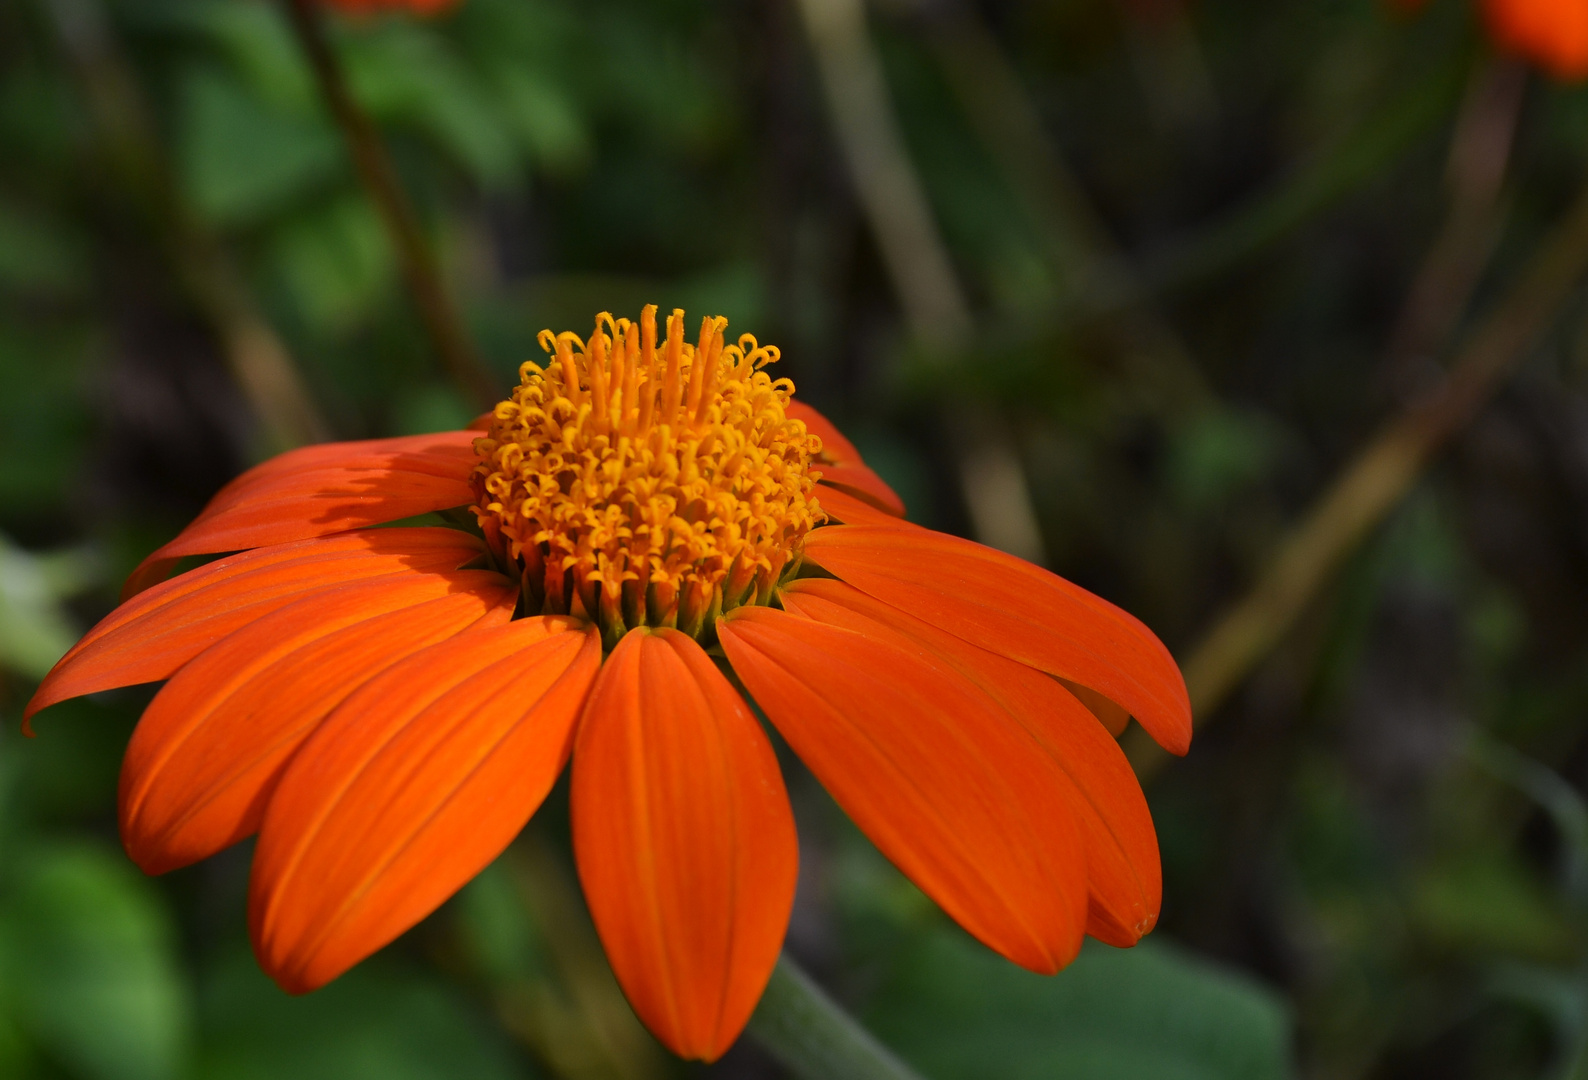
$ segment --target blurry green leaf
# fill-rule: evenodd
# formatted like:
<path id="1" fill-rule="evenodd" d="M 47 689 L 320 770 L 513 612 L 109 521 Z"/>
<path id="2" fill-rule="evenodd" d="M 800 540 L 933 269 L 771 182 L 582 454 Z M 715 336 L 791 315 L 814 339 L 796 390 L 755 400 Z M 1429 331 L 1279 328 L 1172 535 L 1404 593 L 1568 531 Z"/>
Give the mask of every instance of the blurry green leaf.
<path id="1" fill-rule="evenodd" d="M 58 223 L 35 210 L 22 210 L 6 202 L 0 202 L 0 285 L 30 292 L 67 292 L 78 288 L 83 282 L 86 271 L 85 256 L 80 243 Z"/>
<path id="2" fill-rule="evenodd" d="M 554 172 L 565 174 L 575 173 L 587 167 L 593 154 L 592 138 L 584 124 L 573 101 L 556 85 L 529 68 L 519 67 L 504 67 L 494 73 L 493 79 L 500 103 L 508 120 L 538 161 Z"/>
<path id="3" fill-rule="evenodd" d="M 180 155 L 184 184 L 200 212 L 224 225 L 257 221 L 336 174 L 344 156 L 334 131 L 322 123 L 265 105 L 232 79 L 206 66 L 191 71 L 183 83 Z"/>
<path id="4" fill-rule="evenodd" d="M 1290 1075 L 1290 1020 L 1278 997 L 1252 981 L 1152 938 L 1130 950 L 1114 950 L 1090 940 L 1073 965 L 1052 978 L 1026 972 L 961 936 L 943 932 L 930 937 L 908 955 L 870 1013 L 870 1025 L 878 1036 L 933 1080 L 1034 1080 L 1058 1077 L 1073 1080 L 1273 1080 Z"/>
<path id="5" fill-rule="evenodd" d="M 549 970 L 549 960 L 540 929 L 530 916 L 521 892 L 500 860 L 496 861 L 475 877 L 458 895 L 456 909 L 460 940 L 474 969 L 495 980 L 541 976 Z"/>
<path id="6" fill-rule="evenodd" d="M 434 383 L 412 387 L 400 393 L 393 405 L 393 434 L 424 434 L 463 428 L 479 414 L 479 410 L 470 406 L 454 386 Z"/>
<path id="7" fill-rule="evenodd" d="M 0 919 L 0 949 L 3 953 L 5 994 L 31 1034 L 75 1076 L 90 1080 L 161 1080 L 178 1075 L 187 1052 L 188 1005 L 175 963 L 170 923 L 152 888 L 123 856 L 94 844 L 60 845 L 29 851 L 17 862 Z"/>
<path id="8" fill-rule="evenodd" d="M 320 109 L 319 96 L 310 70 L 278 4 L 268 0 L 231 0 L 221 3 L 183 3 L 164 5 L 132 5 L 139 18 L 195 32 L 206 38 L 240 75 L 259 99 L 286 110 L 312 115 Z"/>
<path id="9" fill-rule="evenodd" d="M 1211 510 L 1238 492 L 1266 478 L 1275 468 L 1286 436 L 1278 423 L 1265 416 L 1232 408 L 1217 408 L 1200 413 L 1173 432 L 1166 463 L 1167 479 L 1171 491 L 1182 504 L 1194 510 Z"/>
<path id="10" fill-rule="evenodd" d="M 6 164 L 12 168 L 69 167 L 75 141 L 84 136 L 84 118 L 79 110 L 79 100 L 66 72 L 59 65 L 28 57 L 23 50 L 15 50 L 9 54 L 7 64 L 0 68 L 0 144 L 6 147 Z"/>
<path id="11" fill-rule="evenodd" d="M 89 440 L 81 438 L 63 438 L 61 433 L 88 431 L 87 405 L 81 384 L 90 338 L 79 330 L 48 334 L 0 321 L 0 464 L 0 507 L 8 512 L 45 510 L 67 500 Z"/>
<path id="12" fill-rule="evenodd" d="M 346 196 L 312 213 L 301 213 L 279 228 L 271 248 L 276 267 L 310 326 L 321 332 L 343 332 L 366 317 L 395 277 L 396 269 L 388 237 L 373 207 L 360 196 Z"/>
<path id="13" fill-rule="evenodd" d="M 1526 610 L 1516 596 L 1498 583 L 1486 582 L 1479 588 L 1464 615 L 1464 629 L 1478 659 L 1498 667 L 1515 657 L 1527 643 L 1528 629 Z"/>
<path id="14" fill-rule="evenodd" d="M 694 40 L 681 36 L 675 23 L 666 19 L 650 25 L 619 9 L 600 26 L 599 85 L 616 111 L 672 152 L 700 152 L 731 131 L 728 121 L 738 100 L 732 88 L 718 81 L 724 75 L 720 64 Z"/>
<path id="15" fill-rule="evenodd" d="M 546 0 L 480 0 L 460 7 L 451 27 L 496 99 L 506 120 L 539 164 L 565 176 L 587 169 L 595 153 L 594 136 L 585 117 L 584 103 L 578 97 L 579 84 L 569 73 L 579 70 L 579 59 L 590 54 L 581 44 L 589 25 L 572 6 Z"/>
<path id="16" fill-rule="evenodd" d="M 78 698 L 59 703 L 34 717 L 35 737 L 25 737 L 14 725 L 0 732 L 0 757 L 12 771 L 12 807 L 0 828 L 24 830 L 39 820 L 102 820 L 113 811 L 122 758 L 136 718 L 148 694 L 132 691 Z M 0 832 L 0 846 L 7 834 Z"/>
<path id="17" fill-rule="evenodd" d="M 1441 945 L 1467 953 L 1500 953 L 1546 958 L 1559 958 L 1573 953 L 1577 936 L 1562 907 L 1516 858 L 1501 852 L 1468 852 L 1429 867 L 1417 879 L 1413 893 L 1412 913 L 1421 932 Z"/>
<path id="18" fill-rule="evenodd" d="M 440 38 L 424 27 L 405 20 L 389 20 L 346 35 L 341 43 L 350 81 L 359 100 L 382 122 L 411 125 L 443 148 L 481 184 L 502 185 L 513 177 L 519 157 L 504 118 L 492 98 Z"/>
<path id="19" fill-rule="evenodd" d="M 362 965 L 322 989 L 303 997 L 289 997 L 260 972 L 251 955 L 237 954 L 204 983 L 202 998 L 203 1032 L 199 1080 L 513 1080 L 529 1074 L 494 1032 L 440 984 L 394 973 L 375 962 Z"/>
<path id="20" fill-rule="evenodd" d="M 765 337 L 763 326 L 767 305 L 767 285 L 760 266 L 750 261 L 735 261 L 692 276 L 666 289 L 660 301 L 666 311 L 669 305 L 682 306 L 695 325 L 706 315 L 723 315 L 730 319 L 728 332 L 730 342 L 747 332 Z"/>
<path id="21" fill-rule="evenodd" d="M 1555 771 L 1478 730 L 1473 730 L 1465 747 L 1468 759 L 1484 771 L 1523 792 L 1548 814 L 1559 835 L 1563 852 L 1561 879 L 1567 896 L 1580 907 L 1588 907 L 1588 803 L 1572 784 Z"/>
<path id="22" fill-rule="evenodd" d="M 29 1067 L 32 1063 L 29 1059 L 34 1056 L 25 1033 L 12 1015 L 0 1014 L 0 1075 L 9 1078 L 19 1078 L 33 1075 Z"/>
<path id="23" fill-rule="evenodd" d="M 0 665 L 35 679 L 41 678 L 79 636 L 59 601 L 96 580 L 98 559 L 88 548 L 39 557 L 27 553 L 0 533 Z"/>
<path id="24" fill-rule="evenodd" d="M 1552 1021 L 1559 1030 L 1572 1036 L 1580 1035 L 1588 1018 L 1588 985 L 1581 971 L 1568 971 L 1535 965 L 1515 963 L 1501 966 L 1494 972 L 1489 989 L 1498 996 L 1532 1006 Z"/>

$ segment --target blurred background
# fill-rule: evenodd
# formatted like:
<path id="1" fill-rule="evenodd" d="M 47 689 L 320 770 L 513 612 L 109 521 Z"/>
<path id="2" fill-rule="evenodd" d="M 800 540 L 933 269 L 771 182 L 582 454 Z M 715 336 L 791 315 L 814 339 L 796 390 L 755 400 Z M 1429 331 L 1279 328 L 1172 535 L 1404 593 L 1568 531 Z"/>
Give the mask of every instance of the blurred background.
<path id="1" fill-rule="evenodd" d="M 1470 0 L 1434 0 L 1416 11 L 1371 0 L 465 0 L 435 16 L 327 14 L 326 35 L 351 101 L 387 154 L 461 325 L 441 349 L 404 259 L 284 11 L 269 0 L 0 0 L 0 1076 L 81 1080 L 781 1077 L 748 1038 L 711 1068 L 674 1063 L 633 1020 L 606 968 L 572 875 L 561 790 L 508 854 L 433 917 L 323 992 L 290 1000 L 254 968 L 245 937 L 246 846 L 160 879 L 144 879 L 119 850 L 113 805 L 120 754 L 149 690 L 108 693 L 51 708 L 28 740 L 16 720 L 35 683 L 80 632 L 113 607 L 121 578 L 241 469 L 288 445 L 455 428 L 480 411 L 481 385 L 505 394 L 543 327 L 587 333 L 596 311 L 680 306 L 782 346 L 780 371 L 846 431 L 922 522 L 1030 557 L 1141 616 L 1185 666 L 1200 728 L 1190 756 L 1170 762 L 1126 732 L 1159 829 L 1167 885 L 1160 929 L 1134 951 L 1095 946 L 1052 980 L 1025 974 L 972 943 L 870 847 L 791 757 L 784 762 L 801 829 L 802 878 L 788 949 L 876 1033 L 931 1079 L 1577 1078 L 1588 1069 L 1588 294 L 1588 90 L 1495 47 Z"/>

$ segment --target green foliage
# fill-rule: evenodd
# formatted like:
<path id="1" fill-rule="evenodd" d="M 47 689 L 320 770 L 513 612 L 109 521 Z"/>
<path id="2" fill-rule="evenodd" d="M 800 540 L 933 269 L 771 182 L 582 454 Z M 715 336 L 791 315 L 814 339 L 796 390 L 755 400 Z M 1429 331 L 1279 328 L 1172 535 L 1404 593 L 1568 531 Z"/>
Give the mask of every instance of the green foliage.
<path id="1" fill-rule="evenodd" d="M 82 288 L 86 271 L 84 243 L 59 222 L 35 208 L 24 209 L 0 200 L 0 288 L 13 289 L 24 294 L 69 294 Z"/>
<path id="2" fill-rule="evenodd" d="M 191 1026 L 189 990 L 171 954 L 175 928 L 154 890 L 118 852 L 87 842 L 45 843 L 8 851 L 0 910 L 0 959 L 7 1028 L 24 1030 L 46 1054 L 82 1080 L 170 1080 L 184 1074 Z"/>
<path id="3" fill-rule="evenodd" d="M 61 439 L 59 433 L 85 429 L 88 412 L 84 380 L 93 341 L 83 328 L 39 328 L 0 325 L 0 459 L 6 463 L 0 470 L 0 501 L 12 514 L 36 512 L 60 503 L 81 469 L 86 448 L 81 442 Z"/>
<path id="4" fill-rule="evenodd" d="M 235 226 L 263 220 L 338 176 L 345 153 L 331 128 L 299 113 L 271 107 L 223 69 L 196 65 L 186 76 L 182 88 L 181 166 L 185 185 L 194 206 L 217 224 Z"/>
<path id="5" fill-rule="evenodd" d="M 91 550 L 64 551 L 45 557 L 34 556 L 15 546 L 0 533 L 0 666 L 34 679 L 41 678 L 76 640 L 77 632 L 61 603 L 62 599 L 80 593 L 98 578 L 99 560 Z"/>
<path id="6" fill-rule="evenodd" d="M 352 329 L 391 290 L 396 274 L 389 240 L 374 209 L 364 200 L 349 193 L 281 224 L 271 246 L 274 264 L 308 325 L 323 332 Z"/>
<path id="7" fill-rule="evenodd" d="M 1279 1080 L 1290 1075 L 1290 1024 L 1286 1007 L 1270 989 L 1167 943 L 1149 939 L 1131 950 L 1116 950 L 1091 942 L 1061 975 L 1049 978 L 1025 972 L 960 935 L 941 932 L 925 939 L 900 963 L 868 1015 L 876 1033 L 933 1080 L 965 1080 L 992 1075 L 1018 1080 L 1060 1076 L 1077 1080 Z"/>
<path id="8" fill-rule="evenodd" d="M 204 1037 L 195 1074 L 200 1080 L 271 1080 L 287 1076 L 309 1080 L 520 1080 L 528 1075 L 511 1053 L 500 1034 L 491 1030 L 450 992 L 431 979 L 413 976 L 380 964 L 366 966 L 306 998 L 288 998 L 260 972 L 251 955 L 239 951 L 200 981 Z"/>
<path id="9" fill-rule="evenodd" d="M 1215 508 L 1269 477 L 1283 463 L 1284 431 L 1272 418 L 1227 409 L 1201 413 L 1174 433 L 1167 458 L 1168 484 L 1172 493 L 1192 510 L 1204 511 Z"/>

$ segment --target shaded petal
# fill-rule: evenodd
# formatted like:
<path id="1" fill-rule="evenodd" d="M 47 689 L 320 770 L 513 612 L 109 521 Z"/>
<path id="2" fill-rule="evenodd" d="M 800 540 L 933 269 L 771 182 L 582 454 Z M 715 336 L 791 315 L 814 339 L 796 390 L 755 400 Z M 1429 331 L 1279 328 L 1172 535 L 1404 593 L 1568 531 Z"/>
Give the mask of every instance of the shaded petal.
<path id="1" fill-rule="evenodd" d="M 823 449 L 819 459 L 812 464 L 821 474 L 823 482 L 839 488 L 858 499 L 876 506 L 897 517 L 902 517 L 906 511 L 903 502 L 877 474 L 864 464 L 857 449 L 825 416 L 802 402 L 791 400 L 785 410 L 787 416 L 803 421 L 808 430 L 822 438 Z"/>
<path id="2" fill-rule="evenodd" d="M 477 459 L 471 447 L 477 434 L 465 431 L 358 442 L 322 444 L 287 452 L 248 471 L 226 485 L 177 537 L 154 552 L 130 575 L 122 591 L 125 600 L 163 579 L 184 556 L 234 551 L 318 537 L 466 504 L 475 500 L 469 478 Z"/>
<path id="3" fill-rule="evenodd" d="M 480 622 L 505 623 L 512 614 L 518 591 L 505 577 L 489 571 L 460 571 L 448 574 L 395 575 L 324 591 L 278 610 L 223 639 L 182 668 L 156 696 L 140 720 L 123 761 L 120 796 L 121 831 L 129 855 L 148 873 L 161 873 L 205 858 L 256 831 L 269 793 L 292 754 L 327 714 L 360 684 L 409 655 Z"/>
<path id="4" fill-rule="evenodd" d="M 1117 947 L 1132 945 L 1155 925 L 1161 902 L 1161 867 L 1153 822 L 1141 788 L 1122 750 L 1080 701 L 1052 677 L 978 647 L 902 613 L 844 583 L 829 579 L 809 579 L 796 582 L 782 593 L 785 610 L 876 638 L 891 639 L 906 648 L 923 646 L 981 688 L 1026 729 L 1066 773 L 1072 783 L 1085 849 L 1090 905 L 1087 932 Z"/>
<path id="5" fill-rule="evenodd" d="M 901 518 L 879 508 L 873 503 L 824 482 L 818 482 L 814 493 L 820 506 L 834 522 L 897 527 L 915 527 Z"/>
<path id="6" fill-rule="evenodd" d="M 797 877 L 797 846 L 792 815 L 772 747 L 745 703 L 695 641 L 677 630 L 631 630 L 612 652 L 591 694 L 577 739 L 572 782 L 572 826 L 580 877 L 593 919 L 620 983 L 639 1017 L 673 1051 L 686 1058 L 714 1060 L 735 1040 L 766 986 L 784 939 Z"/>
<path id="7" fill-rule="evenodd" d="M 1185 754 L 1191 739 L 1191 711 L 1183 679 L 1169 652 L 1145 625 L 1118 607 L 1049 572 L 1008 554 L 962 539 L 927 530 L 858 525 L 818 528 L 805 541 L 806 558 L 874 597 L 986 649 L 1095 690 L 1124 708 L 1169 752 Z"/>
<path id="8" fill-rule="evenodd" d="M 791 399 L 784 410 L 787 417 L 803 421 L 808 431 L 819 436 L 823 443 L 822 458 L 835 464 L 864 464 L 859 451 L 839 430 L 835 425 L 816 409 L 797 399 Z"/>
<path id="9" fill-rule="evenodd" d="M 26 707 L 25 720 L 49 705 L 78 695 L 166 679 L 204 649 L 258 618 L 318 590 L 377 576 L 423 574 L 454 569 L 484 556 L 484 546 L 471 535 L 447 528 L 393 528 L 371 530 L 254 550 L 211 562 L 145 591 L 119 607 L 88 632 L 50 671 Z"/>
<path id="10" fill-rule="evenodd" d="M 902 518 L 906 511 L 904 503 L 883 480 L 869 468 L 863 465 L 830 465 L 817 462 L 813 467 L 819 473 L 821 486 L 836 488 L 861 501 L 875 506 L 896 518 Z"/>
<path id="11" fill-rule="evenodd" d="M 501 853 L 543 800 L 567 758 L 574 724 L 601 659 L 599 635 L 580 620 L 544 616 L 459 635 L 403 660 L 359 688 L 317 729 L 286 768 L 266 810 L 254 858 L 249 901 L 250 926 L 260 965 L 288 992 L 302 993 L 324 984 L 417 923 Z"/>
<path id="12" fill-rule="evenodd" d="M 763 711 L 850 817 L 896 865 L 974 936 L 1021 966 L 1044 973 L 1056 971 L 1075 957 L 1086 925 L 1088 902 L 1083 845 L 1065 774 L 1022 727 L 979 687 L 921 647 L 903 647 L 891 636 L 865 634 L 767 608 L 739 608 L 717 623 L 719 639 L 736 673 Z"/>
<path id="13" fill-rule="evenodd" d="M 1124 708 L 1098 692 L 1071 680 L 1058 679 L 1094 715 L 1115 738 L 1122 736 L 1130 720 L 1130 714 Z"/>

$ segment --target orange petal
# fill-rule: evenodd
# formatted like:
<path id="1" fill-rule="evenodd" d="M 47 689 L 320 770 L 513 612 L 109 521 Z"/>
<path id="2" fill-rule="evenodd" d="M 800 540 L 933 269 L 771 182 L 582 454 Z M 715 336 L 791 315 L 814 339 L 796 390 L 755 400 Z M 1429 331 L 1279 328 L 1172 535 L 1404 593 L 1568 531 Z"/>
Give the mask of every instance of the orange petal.
<path id="1" fill-rule="evenodd" d="M 323 985 L 418 922 L 500 854 L 543 800 L 567 758 L 573 727 L 600 662 L 600 636 L 580 621 L 548 616 L 461 634 L 395 664 L 350 695 L 305 743 L 284 772 L 266 810 L 254 858 L 249 904 L 251 930 L 260 965 L 286 990 L 299 994 Z"/>
<path id="2" fill-rule="evenodd" d="M 899 527 L 909 527 L 909 523 L 887 511 L 880 509 L 872 502 L 856 496 L 843 489 L 822 481 L 818 483 L 814 493 L 820 506 L 834 522 Z M 820 466 L 823 471 L 828 467 Z"/>
<path id="3" fill-rule="evenodd" d="M 1130 946 L 1154 926 L 1159 912 L 1162 888 L 1159 854 L 1153 823 L 1142 790 L 1122 750 L 1080 701 L 1054 679 L 1034 669 L 989 652 L 909 616 L 838 580 L 805 578 L 782 592 L 784 608 L 793 613 L 894 643 L 906 649 L 924 647 L 980 687 L 1032 735 L 1072 780 L 1075 806 L 1082 827 L 1090 901 L 1087 932 L 1113 945 Z"/>
<path id="4" fill-rule="evenodd" d="M 405 657 L 480 622 L 503 623 L 510 619 L 518 591 L 509 580 L 489 571 L 460 571 L 448 574 L 396 575 L 327 590 L 286 606 L 223 639 L 182 668 L 151 702 L 133 735 L 123 762 L 120 797 L 121 832 L 129 855 L 148 873 L 162 873 L 207 857 L 257 830 L 266 800 L 282 768 L 320 721 L 359 685 Z"/>
<path id="5" fill-rule="evenodd" d="M 1059 679 L 1061 683 L 1094 714 L 1114 738 L 1122 736 L 1130 720 L 1130 714 L 1125 709 L 1102 694 L 1071 680 Z"/>
<path id="6" fill-rule="evenodd" d="M 862 501 L 875 506 L 894 517 L 903 517 L 906 511 L 904 503 L 890 487 L 868 467 L 856 464 L 838 465 L 816 463 L 814 467 L 821 475 L 821 484 L 836 488 Z"/>
<path id="7" fill-rule="evenodd" d="M 384 575 L 449 571 L 485 555 L 479 539 L 457 530 L 442 528 L 391 528 L 365 531 L 254 550 L 212 562 L 152 588 L 121 605 L 86 634 L 50 671 L 26 707 L 24 721 L 45 707 L 68 698 L 109 689 L 166 679 L 201 651 L 245 625 L 316 590 Z"/>
<path id="8" fill-rule="evenodd" d="M 1126 709 L 1166 750 L 1183 755 L 1191 743 L 1191 711 L 1183 679 L 1167 649 L 1145 625 L 1118 607 L 1045 570 L 997 550 L 930 530 L 860 525 L 814 529 L 805 542 L 806 558 L 870 595 L 986 649 L 1097 691 Z"/>
<path id="9" fill-rule="evenodd" d="M 712 1061 L 731 1045 L 747 1021 L 775 966 L 790 914 L 797 875 L 797 846 L 792 816 L 773 749 L 744 702 L 694 640 L 677 631 L 640 629 L 626 635 L 611 654 L 592 692 L 576 745 L 571 796 L 573 836 L 584 893 L 613 969 L 638 1016 L 679 1056 Z"/>
<path id="10" fill-rule="evenodd" d="M 784 410 L 787 417 L 803 421 L 808 431 L 819 436 L 823 443 L 822 458 L 835 464 L 863 464 L 861 456 L 857 449 L 838 429 L 830 420 L 809 405 L 796 399 L 791 399 Z"/>
<path id="11" fill-rule="evenodd" d="M 719 639 L 735 671 L 766 715 L 853 820 L 897 866 L 972 934 L 1011 960 L 1032 970 L 1051 974 L 1068 963 L 1080 947 L 1089 905 L 1083 844 L 1064 773 L 1036 741 L 978 686 L 920 646 L 905 648 L 892 639 L 823 624 L 769 608 L 738 608 L 717 624 Z"/>
<path id="12" fill-rule="evenodd" d="M 124 584 L 123 600 L 162 580 L 183 556 L 233 551 L 312 538 L 462 505 L 475 499 L 469 478 L 477 459 L 471 446 L 478 435 L 465 431 L 359 442 L 324 444 L 291 451 L 249 470 L 224 487 L 178 536 L 145 559 Z"/>
<path id="13" fill-rule="evenodd" d="M 784 411 L 791 420 L 804 420 L 806 430 L 822 438 L 822 454 L 814 466 L 821 471 L 823 481 L 841 489 L 860 500 L 881 508 L 896 517 L 904 517 L 904 502 L 878 475 L 867 468 L 854 444 L 844 437 L 833 422 L 802 401 L 790 401 Z"/>

